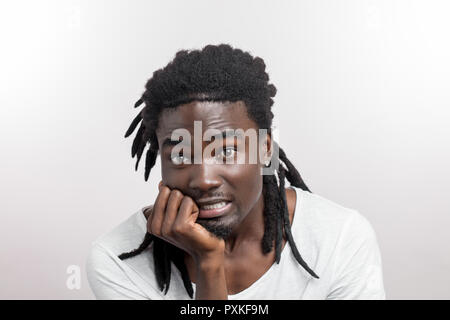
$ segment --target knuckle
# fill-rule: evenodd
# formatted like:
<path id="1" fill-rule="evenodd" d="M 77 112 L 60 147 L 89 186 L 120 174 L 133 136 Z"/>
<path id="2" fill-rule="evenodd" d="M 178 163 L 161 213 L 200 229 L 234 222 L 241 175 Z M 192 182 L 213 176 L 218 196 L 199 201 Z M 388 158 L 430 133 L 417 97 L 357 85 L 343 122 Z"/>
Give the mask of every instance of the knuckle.
<path id="1" fill-rule="evenodd" d="M 161 236 L 166 237 L 168 237 L 170 232 L 170 231 L 165 228 L 162 228 L 161 231 Z"/>
<path id="2" fill-rule="evenodd" d="M 168 188 L 164 186 L 160 189 L 159 194 L 161 195 L 161 199 L 162 199 L 168 195 L 170 194 L 170 189 L 168 189 Z"/>
<path id="3" fill-rule="evenodd" d="M 191 197 L 187 196 L 184 196 L 182 200 L 182 204 L 183 203 L 188 206 L 192 205 L 194 202 Z"/>
<path id="4" fill-rule="evenodd" d="M 172 191 L 172 195 L 174 199 L 178 199 L 183 197 L 183 196 L 182 192 L 177 189 L 175 189 Z"/>
<path id="5" fill-rule="evenodd" d="M 185 227 L 184 225 L 183 231 L 185 234 L 189 234 L 193 232 L 194 231 L 194 227 L 192 225 L 188 224 Z"/>
<path id="6" fill-rule="evenodd" d="M 151 226 L 150 226 L 149 230 L 151 234 L 158 236 L 159 235 L 155 227 L 153 225 Z"/>
<path id="7" fill-rule="evenodd" d="M 177 226 L 174 226 L 174 232 L 178 234 L 183 234 L 184 230 L 185 229 L 181 226 L 179 225 L 175 225 Z"/>

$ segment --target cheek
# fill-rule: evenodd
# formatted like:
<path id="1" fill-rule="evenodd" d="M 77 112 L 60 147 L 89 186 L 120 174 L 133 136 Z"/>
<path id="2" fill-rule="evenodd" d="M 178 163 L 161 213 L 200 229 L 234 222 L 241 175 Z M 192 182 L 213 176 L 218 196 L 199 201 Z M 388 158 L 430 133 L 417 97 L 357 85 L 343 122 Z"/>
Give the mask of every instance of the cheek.
<path id="1" fill-rule="evenodd" d="M 262 187 L 263 181 L 262 176 L 260 172 L 260 166 L 256 165 L 236 165 L 232 173 L 234 183 L 233 183 L 237 197 L 239 197 L 239 202 L 247 209 L 253 206 L 259 198 L 262 191 Z"/>
<path id="2" fill-rule="evenodd" d="M 161 176 L 163 183 L 172 189 L 185 190 L 185 189 L 188 184 L 189 180 L 189 176 L 188 171 L 190 170 L 185 170 L 175 169 L 171 166 L 163 163 L 161 165 Z"/>

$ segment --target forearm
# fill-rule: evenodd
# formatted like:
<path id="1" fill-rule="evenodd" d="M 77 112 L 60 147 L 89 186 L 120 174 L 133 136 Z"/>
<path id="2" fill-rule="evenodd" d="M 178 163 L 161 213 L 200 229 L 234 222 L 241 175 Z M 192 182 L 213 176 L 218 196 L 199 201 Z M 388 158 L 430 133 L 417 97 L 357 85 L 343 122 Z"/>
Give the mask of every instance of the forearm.
<path id="1" fill-rule="evenodd" d="M 203 260 L 197 264 L 197 276 L 196 291 L 195 300 L 228 300 L 228 292 L 226 283 L 225 270 L 222 258 L 213 260 Z"/>

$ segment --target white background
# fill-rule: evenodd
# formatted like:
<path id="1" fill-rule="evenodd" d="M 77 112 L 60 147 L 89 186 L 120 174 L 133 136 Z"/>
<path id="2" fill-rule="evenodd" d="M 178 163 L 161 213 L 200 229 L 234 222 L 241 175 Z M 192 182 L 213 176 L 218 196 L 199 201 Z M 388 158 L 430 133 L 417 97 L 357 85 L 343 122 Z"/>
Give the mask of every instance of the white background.
<path id="1" fill-rule="evenodd" d="M 280 142 L 312 191 L 344 206 L 356 209 L 369 219 L 377 234 L 382 255 L 387 299 L 450 299 L 450 200 L 448 186 L 450 182 L 450 94 L 449 1 L 317 1 L 164 1 L 2 1 L 0 7 L 0 176 L 1 212 L 0 235 L 0 299 L 93 299 L 85 276 L 84 263 L 91 242 L 141 208 L 153 202 L 160 176 L 159 160 L 148 182 L 144 181 L 142 166 L 136 174 L 130 152 L 132 138 L 124 139 L 123 135 L 136 113 L 132 106 L 142 93 L 146 82 L 154 71 L 166 65 L 179 49 L 198 49 L 207 44 L 228 43 L 263 58 L 272 81 L 278 89 L 274 107 Z M 68 290 L 66 268 L 77 264 L 82 270 L 81 289 Z"/>

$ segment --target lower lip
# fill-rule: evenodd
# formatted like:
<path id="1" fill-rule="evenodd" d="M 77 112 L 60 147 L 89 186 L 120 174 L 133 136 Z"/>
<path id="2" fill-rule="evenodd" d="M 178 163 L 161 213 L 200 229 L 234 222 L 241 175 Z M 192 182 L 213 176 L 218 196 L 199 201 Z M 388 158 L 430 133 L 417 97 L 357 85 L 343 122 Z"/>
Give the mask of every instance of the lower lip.
<path id="1" fill-rule="evenodd" d="M 211 218 L 218 217 L 224 215 L 231 206 L 231 203 L 233 202 L 228 202 L 226 205 L 220 208 L 215 209 L 203 210 L 205 209 L 200 209 L 198 218 Z"/>

